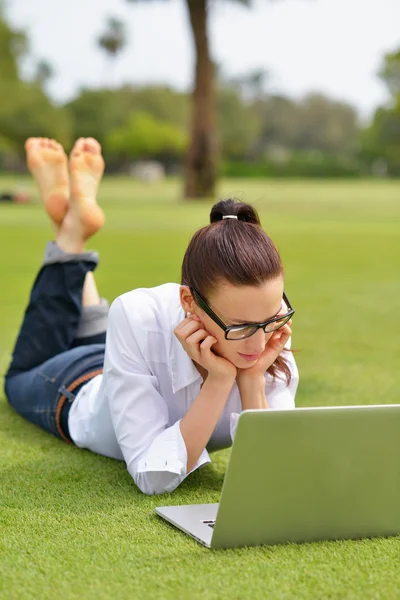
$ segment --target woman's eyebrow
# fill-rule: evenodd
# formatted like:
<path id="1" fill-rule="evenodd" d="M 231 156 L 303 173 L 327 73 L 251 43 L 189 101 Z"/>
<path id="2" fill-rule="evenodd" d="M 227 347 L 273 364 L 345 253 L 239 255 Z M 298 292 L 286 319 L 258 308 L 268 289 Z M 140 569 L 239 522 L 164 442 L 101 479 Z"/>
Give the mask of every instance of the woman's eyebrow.
<path id="1" fill-rule="evenodd" d="M 247 321 L 240 319 L 233 319 L 226 317 L 227 320 L 233 322 L 237 324 L 251 324 L 256 322 Z M 281 306 L 279 309 L 273 316 L 269 317 L 264 321 L 260 321 L 260 322 L 264 322 L 269 320 L 270 319 L 274 318 L 279 315 L 283 307 L 283 303 L 282 301 Z"/>

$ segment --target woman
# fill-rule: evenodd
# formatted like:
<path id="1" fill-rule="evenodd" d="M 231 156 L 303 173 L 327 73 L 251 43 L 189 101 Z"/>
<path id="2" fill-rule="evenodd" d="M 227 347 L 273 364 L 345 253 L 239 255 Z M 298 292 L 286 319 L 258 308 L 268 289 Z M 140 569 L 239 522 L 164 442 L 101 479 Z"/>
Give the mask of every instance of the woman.
<path id="1" fill-rule="evenodd" d="M 93 274 L 99 259 L 95 252 L 85 252 L 85 243 L 103 225 L 104 216 L 96 201 L 97 189 L 104 167 L 99 144 L 91 138 L 77 140 L 68 163 L 62 147 L 54 141 L 35 138 L 26 143 L 28 163 L 56 232 L 55 241 L 47 246 L 43 265 L 36 279 L 6 378 L 5 387 L 10 404 L 25 418 L 66 441 L 106 456 L 124 460 L 137 486 L 147 495 L 174 490 L 188 474 L 210 461 L 208 451 L 230 446 L 240 412 L 246 409 L 293 408 L 299 374 L 290 347 L 292 309 L 283 289 L 283 268 L 276 248 L 260 226 L 257 214 L 251 206 L 229 200 L 217 203 L 211 211 L 211 224 L 199 230 L 192 238 L 183 260 L 181 285 L 170 283 L 149 289 L 136 289 L 116 298 L 108 312 L 108 305 L 98 294 Z"/>

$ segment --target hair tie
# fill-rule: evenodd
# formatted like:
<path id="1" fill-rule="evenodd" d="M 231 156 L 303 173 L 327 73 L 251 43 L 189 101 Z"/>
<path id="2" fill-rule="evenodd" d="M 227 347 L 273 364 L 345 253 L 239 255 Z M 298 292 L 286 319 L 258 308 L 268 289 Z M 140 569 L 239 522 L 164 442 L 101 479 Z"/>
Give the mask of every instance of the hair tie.
<path id="1" fill-rule="evenodd" d="M 236 219 L 237 221 L 238 217 L 237 215 L 225 215 L 221 218 L 224 219 L 230 218 L 232 219 Z"/>

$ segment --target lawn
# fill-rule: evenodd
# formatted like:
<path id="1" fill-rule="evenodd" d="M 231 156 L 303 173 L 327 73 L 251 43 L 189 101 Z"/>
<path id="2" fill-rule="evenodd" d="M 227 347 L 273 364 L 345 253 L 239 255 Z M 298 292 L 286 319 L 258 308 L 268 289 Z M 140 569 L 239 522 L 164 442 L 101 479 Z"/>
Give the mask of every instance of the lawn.
<path id="1" fill-rule="evenodd" d="M 70 447 L 22 420 L 11 410 L 0 391 L 0 597 L 5 600 L 62 598 L 69 599 L 234 599 L 372 598 L 385 600 L 400 597 L 400 538 L 290 545 L 221 551 L 210 551 L 158 519 L 153 512 L 155 505 L 218 502 L 229 451 L 213 454 L 213 464 L 192 475 L 172 494 L 149 498 L 136 490 L 122 463 Z M 398 321 L 400 285 L 400 182 L 347 181 L 342 182 L 223 181 L 221 195 L 231 194 L 256 204 L 264 225 L 280 249 L 286 268 L 286 290 L 295 309 L 293 341 L 301 378 L 297 399 L 298 406 L 398 403 L 400 344 Z M 207 222 L 210 202 L 184 203 L 179 200 L 180 185 L 174 181 L 148 186 L 121 179 L 105 179 L 99 197 L 108 217 L 107 226 L 90 245 L 100 251 L 102 259 L 96 276 L 102 294 L 111 300 L 128 289 L 178 280 L 182 255 L 193 231 Z M 39 204 L 21 206 L 0 205 L 0 271 L 3 283 L 0 301 L 0 375 L 6 369 L 26 299 L 51 229 Z M 0 179 L 0 189 L 14 182 Z"/>

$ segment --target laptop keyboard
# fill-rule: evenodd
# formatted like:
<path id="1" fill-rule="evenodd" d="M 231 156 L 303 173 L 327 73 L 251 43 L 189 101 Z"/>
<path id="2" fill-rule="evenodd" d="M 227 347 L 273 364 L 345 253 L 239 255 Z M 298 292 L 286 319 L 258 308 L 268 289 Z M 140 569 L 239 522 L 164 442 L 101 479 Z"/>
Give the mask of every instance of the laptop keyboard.
<path id="1" fill-rule="evenodd" d="M 205 525 L 206 523 L 209 527 L 214 528 L 215 524 L 215 520 L 204 520 L 202 521 Z"/>

